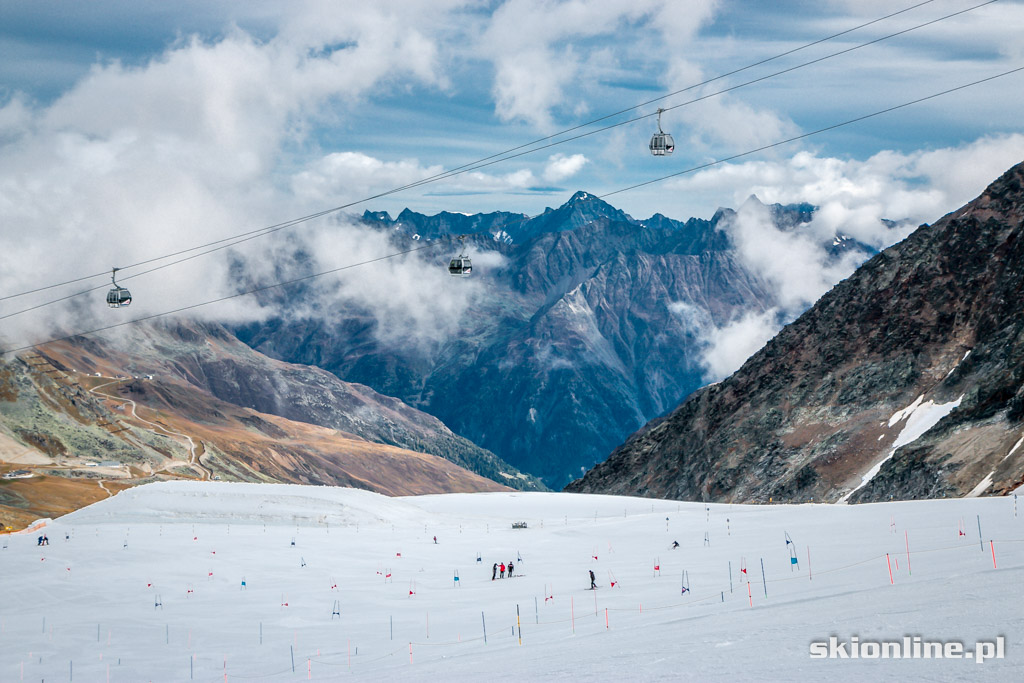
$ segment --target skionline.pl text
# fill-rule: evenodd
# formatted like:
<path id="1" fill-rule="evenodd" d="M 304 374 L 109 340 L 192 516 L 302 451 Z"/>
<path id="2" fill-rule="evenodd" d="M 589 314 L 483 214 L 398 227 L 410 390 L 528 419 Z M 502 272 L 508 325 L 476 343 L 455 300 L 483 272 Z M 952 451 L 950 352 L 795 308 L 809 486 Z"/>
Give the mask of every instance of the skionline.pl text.
<path id="1" fill-rule="evenodd" d="M 990 641 L 976 641 L 970 649 L 961 641 L 938 641 L 926 640 L 919 636 L 905 636 L 897 640 L 862 640 L 856 636 L 852 636 L 847 640 L 842 640 L 836 636 L 832 636 L 826 641 L 814 641 L 810 643 L 809 654 L 812 659 L 958 659 L 974 660 L 978 665 L 989 659 L 1002 659 L 1005 655 L 1005 638 L 1001 635 Z"/>

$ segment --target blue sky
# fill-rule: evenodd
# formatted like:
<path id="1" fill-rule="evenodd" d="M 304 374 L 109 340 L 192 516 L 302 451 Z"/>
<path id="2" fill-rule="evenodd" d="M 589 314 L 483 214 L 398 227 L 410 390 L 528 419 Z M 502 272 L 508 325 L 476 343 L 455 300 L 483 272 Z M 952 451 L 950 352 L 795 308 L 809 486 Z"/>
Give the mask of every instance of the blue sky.
<path id="1" fill-rule="evenodd" d="M 638 0 L 582 2 L 572 0 L 309 2 L 50 3 L 0 0 L 0 247 L 8 257 L 0 282 L 3 291 L 134 261 L 361 199 L 649 100 L 915 4 L 876 0 L 773 2 Z M 512 211 L 534 214 L 565 202 L 577 188 L 601 195 L 1024 65 L 1024 2 L 1003 0 L 934 25 L 664 114 L 663 125 L 678 142 L 674 156 L 653 159 L 646 147 L 656 122 L 650 118 L 444 181 L 359 205 L 355 210 Z M 878 219 L 930 222 L 975 196 L 1004 169 L 1024 158 L 1023 73 L 706 170 L 609 197 L 610 202 L 635 216 L 709 217 L 718 206 L 740 206 L 751 193 L 768 202 L 808 201 L 823 207 L 820 231 L 843 231 L 884 247 Z M 935 0 L 893 18 L 664 101 L 668 107 L 974 6 L 979 2 Z M 182 281 L 224 278 L 223 263 L 179 270 Z"/>

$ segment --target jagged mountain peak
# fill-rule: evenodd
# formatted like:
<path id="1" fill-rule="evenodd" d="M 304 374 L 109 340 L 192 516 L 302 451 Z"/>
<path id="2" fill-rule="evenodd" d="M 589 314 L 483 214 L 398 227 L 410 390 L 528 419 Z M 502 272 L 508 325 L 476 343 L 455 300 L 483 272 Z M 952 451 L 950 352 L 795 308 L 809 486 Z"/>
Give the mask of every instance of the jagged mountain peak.
<path id="1" fill-rule="evenodd" d="M 589 217 L 603 217 L 630 222 L 635 222 L 629 215 L 593 194 L 581 190 L 575 192 L 566 202 L 556 209 L 547 208 L 541 216 L 552 214 L 571 212 L 585 213 Z"/>

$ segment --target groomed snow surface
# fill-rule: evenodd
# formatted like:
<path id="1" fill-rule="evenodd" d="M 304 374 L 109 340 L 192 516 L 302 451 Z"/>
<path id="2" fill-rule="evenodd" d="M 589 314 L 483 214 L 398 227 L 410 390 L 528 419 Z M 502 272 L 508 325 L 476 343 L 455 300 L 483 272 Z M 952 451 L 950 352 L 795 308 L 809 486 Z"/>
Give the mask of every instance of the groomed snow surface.
<path id="1" fill-rule="evenodd" d="M 855 505 L 708 505 L 621 497 L 539 493 L 466 494 L 395 498 L 350 489 L 250 484 L 176 482 L 141 486 L 47 524 L 43 530 L 4 538 L 0 559 L 0 681 L 287 681 L 314 680 L 489 681 L 555 679 L 596 681 L 901 680 L 1020 680 L 1024 665 L 1021 588 L 1024 577 L 1024 514 L 1013 497 Z M 810 642 L 841 641 L 956 640 L 973 652 L 976 642 L 1005 637 L 1004 659 L 811 659 Z M 513 560 L 517 576 L 491 581 L 492 564 Z M 591 568 L 600 588 L 588 591 Z M 43 532 L 51 545 L 36 545 Z"/>

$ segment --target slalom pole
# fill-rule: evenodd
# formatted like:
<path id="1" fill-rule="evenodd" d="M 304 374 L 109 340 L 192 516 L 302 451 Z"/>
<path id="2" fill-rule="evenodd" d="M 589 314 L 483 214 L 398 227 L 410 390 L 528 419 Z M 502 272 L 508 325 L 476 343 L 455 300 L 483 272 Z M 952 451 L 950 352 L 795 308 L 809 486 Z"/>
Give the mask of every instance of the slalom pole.
<path id="1" fill-rule="evenodd" d="M 998 568 L 997 567 L 996 563 L 996 559 L 994 551 L 994 543 L 991 539 L 990 542 L 990 546 L 992 554 L 993 566 L 994 569 Z"/>
<path id="2" fill-rule="evenodd" d="M 906 552 L 907 554 L 907 559 L 908 575 L 912 574 L 911 568 L 910 561 L 909 540 L 908 533 L 905 529 Z"/>
<path id="3" fill-rule="evenodd" d="M 890 582 L 892 586 L 894 584 L 890 559 L 889 553 L 886 553 L 887 564 L 890 578 Z"/>
<path id="4" fill-rule="evenodd" d="M 517 603 L 517 619 L 518 635 L 519 645 L 522 646 L 521 626 L 519 606 Z"/>

